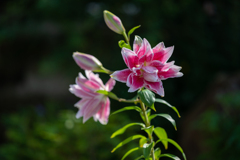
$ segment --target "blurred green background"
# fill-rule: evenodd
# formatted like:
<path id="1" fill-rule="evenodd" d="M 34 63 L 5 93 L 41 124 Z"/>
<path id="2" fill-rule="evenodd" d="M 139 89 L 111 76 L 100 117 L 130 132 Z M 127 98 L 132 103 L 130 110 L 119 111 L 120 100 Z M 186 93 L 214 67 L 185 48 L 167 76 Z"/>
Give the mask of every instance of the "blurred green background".
<path id="1" fill-rule="evenodd" d="M 9 0 L 0 2 L 0 123 L 0 160 L 26 160 L 30 159 L 43 160 L 47 159 L 72 160 L 120 159 L 127 150 L 138 145 L 137 140 L 110 154 L 113 147 L 122 140 L 135 133 L 143 133 L 137 126 L 127 130 L 126 134 L 110 140 L 110 135 L 117 129 L 130 122 L 140 121 L 139 115 L 131 111 L 122 114 L 111 116 L 108 125 L 104 126 L 95 122 L 91 119 L 82 125 L 82 119 L 75 119 L 76 108 L 72 106 L 79 100 L 68 91 L 69 84 L 74 84 L 78 72 L 84 72 L 75 63 L 72 58 L 72 52 L 79 51 L 94 55 L 110 70 L 118 70 L 126 68 L 121 56 L 117 41 L 124 39 L 107 28 L 102 15 L 103 10 L 108 10 L 120 17 L 127 31 L 138 25 L 142 26 L 133 33 L 149 40 L 152 47 L 162 41 L 168 46 L 175 46 L 174 52 L 170 60 L 175 60 L 177 65 L 182 66 L 183 77 L 178 79 L 171 79 L 164 81 L 165 95 L 164 99 L 179 109 L 182 117 L 179 119 L 173 111 L 163 105 L 156 105 L 157 112 L 170 113 L 177 121 L 178 131 L 176 132 L 169 122 L 160 118 L 153 121 L 153 125 L 164 127 L 171 138 L 180 143 L 184 150 L 189 160 L 203 159 L 236 160 L 240 149 L 240 71 L 240 2 L 236 0 L 207 1 L 203 0 L 124 0 L 118 1 L 106 0 L 102 1 L 72 0 Z M 126 94 L 127 88 L 125 84 L 117 83 L 113 91 L 120 97 L 127 98 L 132 98 L 135 94 Z M 125 106 L 111 99 L 111 112 Z M 166 152 L 160 144 L 164 152 L 172 153 L 181 156 L 178 151 L 171 147 Z M 99 74 L 105 83 L 109 79 L 109 75 Z M 135 159 L 140 153 L 135 153 L 130 155 L 127 159 Z M 133 35 L 130 40 L 132 45 Z"/>

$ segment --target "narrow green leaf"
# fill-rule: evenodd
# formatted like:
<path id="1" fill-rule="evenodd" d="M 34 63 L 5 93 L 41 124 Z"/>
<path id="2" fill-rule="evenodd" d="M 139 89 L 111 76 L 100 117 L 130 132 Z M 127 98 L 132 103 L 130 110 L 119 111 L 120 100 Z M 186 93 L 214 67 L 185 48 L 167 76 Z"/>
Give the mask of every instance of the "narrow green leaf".
<path id="1" fill-rule="evenodd" d="M 133 27 L 128 33 L 128 39 L 130 39 L 130 35 L 138 28 L 142 26 L 140 24 L 139 26 Z"/>
<path id="2" fill-rule="evenodd" d="M 138 93 L 139 96 L 141 100 L 146 106 L 151 107 L 155 101 L 155 94 L 149 90 L 147 89 L 143 89 L 145 90 L 140 90 Z"/>
<path id="3" fill-rule="evenodd" d="M 99 90 L 95 92 L 102 94 L 107 95 L 108 95 L 108 91 L 104 90 Z"/>
<path id="4" fill-rule="evenodd" d="M 134 148 L 130 150 L 126 153 L 125 154 L 122 158 L 121 160 L 123 160 L 131 153 L 141 148 L 137 147 L 135 148 Z"/>
<path id="5" fill-rule="evenodd" d="M 166 118 L 167 120 L 171 122 L 175 129 L 176 131 L 177 129 L 175 121 L 170 115 L 166 114 L 153 114 L 155 115 L 151 115 L 149 118 L 149 120 L 151 120 L 156 117 L 158 116 Z"/>
<path id="6" fill-rule="evenodd" d="M 125 43 L 125 41 L 124 40 L 120 40 L 118 43 L 120 48 L 126 47 L 125 48 L 131 49 L 131 46 L 129 44 Z"/>
<path id="7" fill-rule="evenodd" d="M 161 103 L 166 105 L 174 110 L 177 114 L 179 118 L 181 117 L 176 107 L 173 106 L 164 100 L 162 99 L 157 99 L 159 98 L 155 99 L 155 102 Z"/>
<path id="8" fill-rule="evenodd" d="M 122 108 L 112 113 L 111 115 L 122 112 L 128 110 L 135 110 L 139 112 L 141 112 L 141 109 L 137 106 L 128 106 L 123 108 Z"/>
<path id="9" fill-rule="evenodd" d="M 118 98 L 114 93 L 106 91 L 107 90 L 100 90 L 96 91 L 96 92 L 110 97 L 114 99 L 118 99 Z"/>
<path id="10" fill-rule="evenodd" d="M 173 145 L 181 152 L 184 159 L 185 160 L 186 160 L 186 157 L 182 149 L 174 140 L 170 139 L 161 139 L 157 141 L 156 144 L 162 141 L 167 141 Z"/>
<path id="11" fill-rule="evenodd" d="M 159 158 L 161 154 L 161 152 L 160 148 L 156 148 L 154 151 L 155 158 L 158 159 L 159 159 Z"/>
<path id="12" fill-rule="evenodd" d="M 143 154 L 145 158 L 149 158 L 151 151 L 152 148 L 154 144 L 152 141 L 150 144 L 146 143 L 143 145 Z"/>
<path id="13" fill-rule="evenodd" d="M 145 137 L 143 139 L 142 137 L 139 141 L 139 147 L 141 147 L 142 149 L 143 145 L 149 140 Z"/>
<path id="14" fill-rule="evenodd" d="M 156 110 L 153 102 L 152 106 L 148 107 L 150 108 L 156 112 Z"/>
<path id="15" fill-rule="evenodd" d="M 143 127 L 144 127 L 146 126 L 142 123 L 132 123 L 128 124 L 114 132 L 111 136 L 111 138 L 114 138 L 116 136 L 124 133 L 126 129 L 130 127 L 135 125 L 139 125 Z"/>
<path id="16" fill-rule="evenodd" d="M 119 143 L 111 152 L 113 152 L 120 147 L 121 147 L 127 143 L 131 141 L 139 138 L 143 138 L 145 136 L 139 135 L 135 135 L 133 136 L 132 136 Z"/>
<path id="17" fill-rule="evenodd" d="M 165 129 L 164 129 L 160 127 L 156 127 L 154 130 L 155 135 L 161 140 L 162 139 L 168 139 L 167 133 L 166 133 Z M 166 150 L 168 147 L 168 141 L 163 140 L 162 142 Z"/>
<path id="18" fill-rule="evenodd" d="M 148 135 L 152 135 L 153 129 L 154 131 L 154 126 L 148 126 L 150 127 L 142 128 L 142 130 L 144 130 Z"/>
<path id="19" fill-rule="evenodd" d="M 174 155 L 170 154 L 161 154 L 159 158 L 162 157 L 168 157 L 175 160 L 180 160 L 180 158 Z"/>
<path id="20" fill-rule="evenodd" d="M 145 157 L 142 155 L 141 156 L 135 159 L 135 160 L 139 160 Z"/>

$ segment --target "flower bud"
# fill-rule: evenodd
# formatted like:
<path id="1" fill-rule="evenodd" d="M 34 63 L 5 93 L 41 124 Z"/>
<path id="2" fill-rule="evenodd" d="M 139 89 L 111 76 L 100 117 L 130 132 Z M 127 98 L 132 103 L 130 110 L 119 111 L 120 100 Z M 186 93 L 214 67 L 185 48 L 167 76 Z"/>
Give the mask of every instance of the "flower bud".
<path id="1" fill-rule="evenodd" d="M 105 22 L 110 29 L 119 34 L 123 34 L 125 30 L 124 26 L 122 24 L 121 20 L 115 15 L 110 12 L 105 10 L 104 13 L 104 18 Z"/>
<path id="2" fill-rule="evenodd" d="M 75 61 L 82 69 L 87 70 L 101 70 L 102 65 L 100 61 L 98 59 L 91 55 L 77 52 L 74 52 L 73 55 L 73 57 Z"/>

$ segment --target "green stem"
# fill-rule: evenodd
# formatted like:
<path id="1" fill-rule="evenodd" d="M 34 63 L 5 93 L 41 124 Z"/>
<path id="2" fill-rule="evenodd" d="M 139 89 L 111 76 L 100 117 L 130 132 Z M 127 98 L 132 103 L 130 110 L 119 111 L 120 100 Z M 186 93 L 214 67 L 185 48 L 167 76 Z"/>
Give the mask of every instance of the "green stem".
<path id="1" fill-rule="evenodd" d="M 107 96 L 109 97 L 120 102 L 130 103 L 134 103 L 135 104 L 139 103 L 139 99 L 128 100 L 121 98 L 116 97 L 118 96 L 114 96 L 110 94 Z"/>
<path id="2" fill-rule="evenodd" d="M 129 45 L 130 45 L 128 37 L 125 31 L 124 30 L 123 35 L 125 39 L 128 44 Z"/>
<path id="3" fill-rule="evenodd" d="M 139 102 L 140 100 L 140 104 L 145 120 L 144 122 L 147 128 L 148 127 L 150 126 L 150 122 L 147 115 L 146 108 L 144 104 L 140 99 Z M 154 149 L 153 147 L 151 151 L 152 160 L 155 160 Z M 149 133 L 148 137 L 149 135 L 149 139 L 152 144 L 153 141 L 152 135 L 150 135 Z"/>

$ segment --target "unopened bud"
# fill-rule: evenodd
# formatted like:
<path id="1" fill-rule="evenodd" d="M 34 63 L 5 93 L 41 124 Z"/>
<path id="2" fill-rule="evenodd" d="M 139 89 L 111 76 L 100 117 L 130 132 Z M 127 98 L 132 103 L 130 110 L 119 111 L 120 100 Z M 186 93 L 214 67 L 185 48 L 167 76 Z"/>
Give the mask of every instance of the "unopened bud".
<path id="1" fill-rule="evenodd" d="M 98 59 L 91 55 L 77 52 L 74 52 L 73 55 L 73 57 L 75 61 L 78 65 L 79 66 L 83 69 L 86 70 L 101 70 L 102 65 L 100 61 Z"/>
<path id="2" fill-rule="evenodd" d="M 110 12 L 105 10 L 104 13 L 104 18 L 105 22 L 110 29 L 119 34 L 123 34 L 125 30 L 124 26 L 122 24 L 121 20 L 115 15 Z"/>

